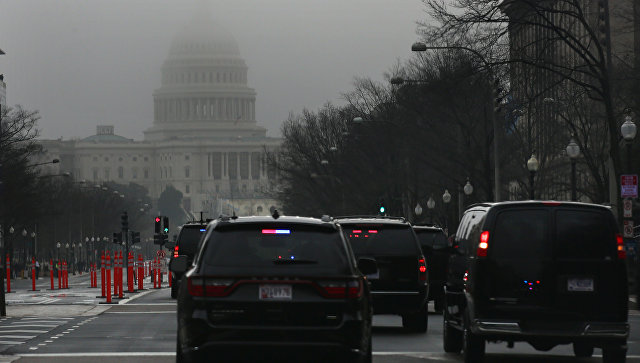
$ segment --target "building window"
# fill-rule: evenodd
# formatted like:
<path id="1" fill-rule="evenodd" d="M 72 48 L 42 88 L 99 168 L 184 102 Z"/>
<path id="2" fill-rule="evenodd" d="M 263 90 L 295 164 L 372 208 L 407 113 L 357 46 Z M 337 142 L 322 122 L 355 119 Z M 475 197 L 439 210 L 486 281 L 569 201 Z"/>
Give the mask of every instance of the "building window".
<path id="1" fill-rule="evenodd" d="M 144 178 L 147 179 L 149 178 L 149 169 L 144 169 Z"/>
<path id="2" fill-rule="evenodd" d="M 186 184 L 188 185 L 185 185 L 185 193 L 188 194 L 190 193 L 190 185 Z"/>
<path id="3" fill-rule="evenodd" d="M 256 210 L 258 212 L 256 213 L 261 213 L 263 212 L 263 208 L 262 206 L 258 206 Z"/>
<path id="4" fill-rule="evenodd" d="M 95 156 L 93 158 L 94 163 L 95 162 L 99 159 Z"/>
<path id="5" fill-rule="evenodd" d="M 109 168 L 105 168 L 104 171 L 105 180 L 109 180 L 110 178 L 110 170 Z"/>
<path id="6" fill-rule="evenodd" d="M 189 167 L 185 167 L 185 178 L 189 178 L 190 176 L 190 169 Z"/>
<path id="7" fill-rule="evenodd" d="M 144 161 L 147 162 L 148 161 L 148 157 L 144 157 Z"/>
<path id="8" fill-rule="evenodd" d="M 185 155 L 185 160 L 190 160 L 190 156 L 189 155 Z"/>
<path id="9" fill-rule="evenodd" d="M 137 168 L 133 168 L 132 171 L 132 179 L 137 179 L 138 171 L 138 169 Z"/>
<path id="10" fill-rule="evenodd" d="M 122 166 L 118 167 L 118 178 L 122 179 L 123 177 L 124 179 L 124 170 Z"/>
<path id="11" fill-rule="evenodd" d="M 104 159 L 105 162 L 108 162 L 109 160 L 108 156 L 107 158 L 106 156 Z"/>
<path id="12" fill-rule="evenodd" d="M 93 180 L 96 181 L 98 180 L 98 169 L 94 169 L 92 170 L 93 174 Z"/>
<path id="13" fill-rule="evenodd" d="M 218 185 L 215 186 L 216 193 L 219 193 L 220 191 L 220 186 Z"/>
<path id="14" fill-rule="evenodd" d="M 118 161 L 122 162 L 123 160 L 123 158 L 121 157 L 119 157 Z"/>
<path id="15" fill-rule="evenodd" d="M 137 157 L 133 157 L 133 161 L 137 161 Z"/>

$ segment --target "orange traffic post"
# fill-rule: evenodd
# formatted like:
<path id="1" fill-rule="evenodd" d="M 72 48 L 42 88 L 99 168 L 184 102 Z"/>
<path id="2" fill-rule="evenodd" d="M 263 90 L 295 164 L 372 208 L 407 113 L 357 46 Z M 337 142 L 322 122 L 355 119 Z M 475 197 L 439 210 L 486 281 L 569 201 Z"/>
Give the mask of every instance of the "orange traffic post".
<path id="1" fill-rule="evenodd" d="M 64 261 L 63 262 L 63 287 L 64 289 L 68 289 L 68 265 L 66 260 Z"/>
<path id="2" fill-rule="evenodd" d="M 133 255 L 130 251 L 127 256 L 128 260 L 127 273 L 128 293 L 129 291 L 130 293 L 134 292 L 134 283 L 133 278 L 134 272 L 133 259 Z"/>
<path id="3" fill-rule="evenodd" d="M 52 258 L 51 260 L 50 258 L 49 272 L 50 270 L 50 284 L 51 290 L 55 290 L 54 281 L 54 279 L 53 270 L 54 272 L 53 265 L 54 267 Z"/>
<path id="4" fill-rule="evenodd" d="M 143 290 L 144 270 L 144 262 L 142 256 L 142 254 L 138 254 L 138 290 Z"/>
<path id="5" fill-rule="evenodd" d="M 118 291 L 119 289 L 119 293 L 118 295 L 119 299 L 123 299 L 123 258 L 122 251 L 120 251 L 119 254 L 119 286 Z"/>
<path id="6" fill-rule="evenodd" d="M 62 266 L 60 261 L 58 259 L 57 263 L 58 279 L 58 289 L 61 289 L 62 287 L 61 282 L 62 270 Z"/>
<path id="7" fill-rule="evenodd" d="M 110 304 L 112 302 L 111 298 L 110 283 L 111 276 L 110 272 L 110 256 L 108 253 L 106 256 L 106 293 L 107 291 L 106 299 L 106 303 Z"/>

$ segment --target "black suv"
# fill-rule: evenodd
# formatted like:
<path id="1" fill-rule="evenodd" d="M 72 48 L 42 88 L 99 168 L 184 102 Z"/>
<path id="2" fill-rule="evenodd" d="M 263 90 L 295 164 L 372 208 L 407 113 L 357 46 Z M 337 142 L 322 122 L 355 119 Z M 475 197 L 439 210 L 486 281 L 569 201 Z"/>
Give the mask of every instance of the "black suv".
<path id="1" fill-rule="evenodd" d="M 248 360 L 269 361 L 336 361 L 371 362 L 371 320 L 372 316 L 369 287 L 363 273 L 376 273 L 375 261 L 364 259 L 357 262 L 338 225 L 327 217 L 322 219 L 295 217 L 256 217 L 225 217 L 212 221 L 208 227 L 200 249 L 191 267 L 187 267 L 186 259 L 183 255 L 172 261 L 171 270 L 187 271 L 178 294 L 177 362 L 207 361 L 213 357 L 226 361 Z"/>
<path id="2" fill-rule="evenodd" d="M 629 334 L 627 277 L 623 241 L 612 213 L 608 207 L 598 205 L 572 202 L 523 201 L 473 205 L 466 211 L 456 232 L 445 291 L 446 297 L 443 337 L 445 352 L 458 352 L 463 349 L 466 362 L 482 362 L 487 341 L 504 341 L 511 348 L 516 341 L 529 342 L 535 349 L 546 351 L 559 344 L 572 344 L 576 357 L 590 357 L 596 347 L 602 348 L 604 362 L 624 362 L 627 348 L 626 342 Z"/>
<path id="3" fill-rule="evenodd" d="M 208 222 L 201 221 L 199 222 L 190 222 L 181 226 L 176 242 L 173 248 L 172 259 L 182 255 L 187 257 L 187 260 L 189 264 L 193 261 L 195 255 L 198 250 L 200 240 L 204 233 Z M 176 298 L 180 280 L 182 276 L 182 272 L 177 272 L 171 271 L 172 276 L 171 297 Z"/>
<path id="4" fill-rule="evenodd" d="M 421 332 L 426 332 L 428 324 L 428 277 L 426 262 L 411 224 L 402 218 L 384 217 L 340 217 L 335 220 L 343 227 L 343 232 L 347 237 L 356 256 L 370 258 L 376 261 L 378 268 L 378 274 L 368 276 L 371 286 L 375 314 L 396 314 L 402 316 L 403 327 L 410 331 Z"/>
<path id="5" fill-rule="evenodd" d="M 442 228 L 436 226 L 414 225 L 413 228 L 418 238 L 423 253 L 426 259 L 429 279 L 429 301 L 434 301 L 434 307 L 436 312 L 442 312 L 444 304 L 444 285 L 446 280 L 447 268 L 450 252 L 447 237 Z"/>

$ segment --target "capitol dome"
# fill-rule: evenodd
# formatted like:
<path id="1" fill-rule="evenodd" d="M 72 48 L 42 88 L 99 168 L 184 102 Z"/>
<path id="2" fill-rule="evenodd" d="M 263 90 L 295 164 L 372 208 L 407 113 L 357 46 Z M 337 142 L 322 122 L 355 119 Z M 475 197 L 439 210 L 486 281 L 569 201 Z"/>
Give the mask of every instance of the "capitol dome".
<path id="1" fill-rule="evenodd" d="M 202 138 L 250 138 L 266 136 L 266 129 L 257 125 L 255 117 L 255 91 L 247 85 L 247 76 L 248 68 L 240 53 L 238 44 L 232 34 L 212 19 L 211 10 L 207 1 L 203 1 L 190 22 L 178 31 L 169 48 L 168 55 L 161 68 L 162 75 L 161 87 L 154 91 L 154 126 L 145 131 L 145 139 L 149 141 Z"/>

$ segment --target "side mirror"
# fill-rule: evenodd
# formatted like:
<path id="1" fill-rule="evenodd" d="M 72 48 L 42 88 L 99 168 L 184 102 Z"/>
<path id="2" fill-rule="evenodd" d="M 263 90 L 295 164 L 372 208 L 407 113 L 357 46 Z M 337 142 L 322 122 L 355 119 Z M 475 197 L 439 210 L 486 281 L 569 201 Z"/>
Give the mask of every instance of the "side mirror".
<path id="1" fill-rule="evenodd" d="M 376 275 L 378 272 L 377 262 L 373 259 L 369 258 L 364 258 L 364 257 L 358 259 L 358 269 L 365 275 Z"/>
<path id="2" fill-rule="evenodd" d="M 187 270 L 188 265 L 187 256 L 185 255 L 181 255 L 170 260 L 169 268 L 172 272 L 183 273 Z"/>

